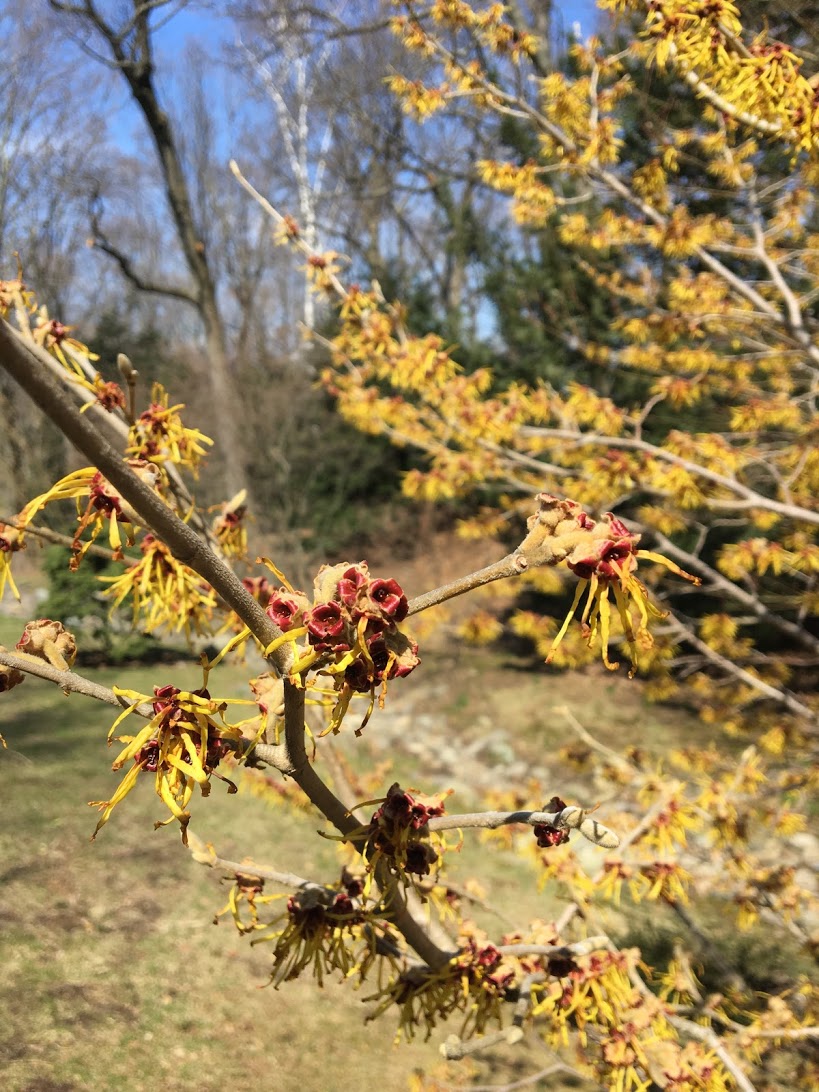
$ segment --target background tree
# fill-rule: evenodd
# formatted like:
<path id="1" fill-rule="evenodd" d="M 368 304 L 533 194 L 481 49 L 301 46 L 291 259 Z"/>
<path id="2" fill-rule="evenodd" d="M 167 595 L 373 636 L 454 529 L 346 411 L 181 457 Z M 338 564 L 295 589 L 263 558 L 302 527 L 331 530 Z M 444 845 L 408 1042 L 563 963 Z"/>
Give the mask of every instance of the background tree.
<path id="1" fill-rule="evenodd" d="M 637 140 L 623 141 L 618 130 L 635 81 L 624 66 L 650 46 L 610 59 L 594 44 L 574 50 L 580 74 L 552 72 L 543 80 L 544 99 L 536 109 L 492 75 L 479 50 L 526 51 L 525 41 L 483 24 L 457 6 L 448 17 L 460 48 L 423 27 L 411 6 L 404 33 L 440 58 L 441 70 L 428 92 L 398 80 L 411 108 L 421 113 L 468 99 L 528 121 L 541 150 L 539 159 L 484 162 L 485 181 L 512 194 L 514 215 L 524 230 L 551 225 L 563 247 L 576 252 L 580 267 L 609 302 L 610 327 L 585 343 L 566 330 L 563 338 L 598 374 L 588 387 L 567 374 L 554 386 L 523 391 L 515 384 L 495 400 L 482 403 L 476 378 L 467 404 L 451 401 L 446 354 L 441 355 L 439 393 L 397 397 L 397 363 L 368 361 L 345 376 L 367 333 L 353 324 L 337 342 L 343 410 L 361 426 L 420 442 L 435 453 L 430 472 L 406 479 L 411 494 L 447 497 L 473 488 L 476 480 L 499 489 L 525 492 L 544 480 L 601 511 L 615 507 L 684 565 L 710 581 L 708 592 L 687 596 L 684 616 L 646 656 L 661 677 L 656 692 L 700 701 L 704 715 L 739 727 L 750 701 L 755 730 L 766 724 L 772 746 L 801 722 L 815 722 L 810 698 L 803 700 L 787 688 L 794 675 L 781 656 L 770 656 L 769 633 L 793 643 L 794 664 L 811 665 L 818 639 L 798 587 L 812 588 L 814 514 L 809 499 L 810 456 L 805 449 L 814 413 L 807 391 L 817 349 L 812 339 L 810 153 L 787 184 L 777 151 L 746 135 L 736 108 L 715 89 L 700 90 L 725 107 L 719 115 L 705 111 L 695 127 L 676 127 L 673 114 L 651 125 Z M 690 645 L 683 662 L 698 671 L 696 685 L 676 690 L 669 669 L 681 638 Z M 511 623 L 548 649 L 554 633 L 553 622 L 523 613 Z M 776 47 L 731 47 L 733 65 L 779 64 Z M 758 102 L 761 129 L 786 133 L 775 111 L 795 108 L 778 99 Z M 649 18 L 655 41 L 672 41 L 665 11 Z M 784 543 L 777 549 L 763 535 L 776 525 Z M 793 64 L 793 79 L 803 80 L 795 97 L 814 93 Z M 570 191 L 584 188 L 588 199 L 578 207 Z M 473 529 L 499 526 L 490 514 Z M 379 382 L 393 389 L 383 400 L 376 396 Z M 681 412 L 690 420 L 691 434 L 680 430 Z M 571 663 L 584 655 L 580 645 L 568 653 Z M 782 583 L 768 588 L 773 565 Z M 809 690 L 811 675 L 797 673 Z"/>
<path id="2" fill-rule="evenodd" d="M 133 0 L 125 14 L 108 19 L 91 0 L 78 4 L 50 0 L 51 7 L 71 20 L 90 51 L 104 50 L 97 58 L 119 71 L 143 117 L 155 150 L 178 243 L 191 286 L 161 281 L 136 269 L 131 258 L 107 237 L 98 217 L 94 223 L 94 244 L 115 260 L 124 276 L 138 289 L 185 302 L 193 307 L 202 323 L 209 365 L 209 378 L 218 412 L 215 430 L 224 451 L 224 470 L 227 492 L 237 489 L 245 481 L 238 442 L 240 411 L 230 367 L 228 340 L 217 296 L 217 287 L 206 245 L 201 211 L 195 208 L 179 150 L 178 138 L 170 117 L 160 101 L 155 82 L 152 20 L 170 15 L 182 5 L 169 0 L 163 3 Z"/>
<path id="3" fill-rule="evenodd" d="M 0 195 L 0 275 L 14 278 L 20 260 L 59 313 L 80 306 L 77 284 L 89 276 L 77 238 L 85 235 L 83 224 L 88 183 L 102 164 L 97 153 L 105 127 L 94 111 L 77 111 L 66 97 L 64 81 L 52 68 L 54 21 L 44 7 L 10 2 L 0 12 Z M 11 469 L 0 489 L 4 509 L 16 510 L 30 492 L 58 472 L 65 451 L 56 439 L 47 451 L 31 449 L 28 438 L 42 428 L 42 420 L 27 399 L 21 399 L 17 387 L 0 378 L 0 413 L 6 425 L 0 438 L 0 460 Z M 89 77 L 89 96 L 99 90 L 99 84 Z"/>

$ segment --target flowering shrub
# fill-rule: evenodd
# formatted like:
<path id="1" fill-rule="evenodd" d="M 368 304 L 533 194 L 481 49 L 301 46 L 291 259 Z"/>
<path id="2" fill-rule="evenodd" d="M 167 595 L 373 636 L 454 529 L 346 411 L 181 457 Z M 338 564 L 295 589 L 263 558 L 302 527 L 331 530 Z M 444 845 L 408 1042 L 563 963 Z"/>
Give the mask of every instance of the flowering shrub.
<path id="1" fill-rule="evenodd" d="M 276 562 L 247 556 L 248 496 L 239 492 L 212 517 L 192 504 L 182 476 L 205 466 L 211 441 L 182 423 L 181 406 L 155 387 L 144 409 L 93 370 L 94 355 L 39 305 L 21 278 L 0 284 L 0 363 L 83 454 L 88 465 L 60 480 L 0 527 L 0 590 L 17 591 L 10 570 L 49 505 L 74 501 L 73 569 L 93 545 L 122 568 L 106 590 L 146 630 L 223 636 L 221 652 L 202 659 L 202 688 L 106 689 L 75 673 L 76 641 L 59 621 L 29 621 L 14 653 L 0 649 L 0 693 L 32 675 L 120 707 L 108 737 L 122 745 L 112 769 L 124 772 L 91 837 L 142 779 L 154 790 L 194 859 L 229 876 L 228 914 L 239 932 L 273 944 L 271 979 L 276 988 L 305 973 L 367 983 L 370 1017 L 392 1011 L 407 1038 L 457 1017 L 443 1051 L 449 1059 L 535 1035 L 583 1076 L 622 1092 L 748 1088 L 769 1054 L 786 1055 L 792 1083 L 811 1081 L 810 1045 L 819 1035 L 819 994 L 805 977 L 765 997 L 741 978 L 729 994 L 703 990 L 683 946 L 704 933 L 689 910 L 704 893 L 746 930 L 759 919 L 816 958 L 817 890 L 787 857 L 787 840 L 804 831 L 815 791 L 816 697 L 789 689 L 794 666 L 741 632 L 763 619 L 792 647 L 815 653 L 817 543 L 814 381 L 819 352 L 805 318 L 816 270 L 817 236 L 809 230 L 817 165 L 816 91 L 791 49 L 762 37 L 746 41 L 735 4 L 606 0 L 604 8 L 645 18 L 629 50 L 608 56 L 599 41 L 575 46 L 576 76 L 538 70 L 538 42 L 519 22 L 516 6 L 436 0 L 427 7 L 397 3 L 393 29 L 426 63 L 424 80 L 393 79 L 406 110 L 421 118 L 464 102 L 487 116 L 512 112 L 533 122 L 539 153 L 529 162 L 485 162 L 479 168 L 485 183 L 508 197 L 520 228 L 553 227 L 624 309 L 608 343 L 579 345 L 588 362 L 638 372 L 636 403 L 579 385 L 498 388 L 488 368 L 465 374 L 438 335 L 410 336 L 401 310 L 374 287 L 343 286 L 337 252 L 312 252 L 292 218 L 277 215 L 278 239 L 301 254 L 315 291 L 337 298 L 340 320 L 325 381 L 349 421 L 425 451 L 428 462 L 405 477 L 406 494 L 434 501 L 486 491 L 489 503 L 461 528 L 470 537 L 517 526 L 519 543 L 496 563 L 411 599 L 391 575 L 373 576 L 366 561 L 320 566 L 309 593 L 295 588 Z M 538 783 L 493 792 L 492 809 L 455 815 L 444 809 L 445 787 L 428 797 L 375 771 L 376 788 L 338 763 L 326 773 L 327 735 L 378 729 L 377 711 L 422 662 L 408 627 L 416 615 L 502 578 L 555 594 L 570 586 L 561 624 L 532 612 L 513 612 L 510 628 L 531 640 L 546 663 L 618 662 L 613 650 L 624 643 L 633 673 L 648 671 L 657 697 L 687 694 L 706 720 L 749 738 L 741 755 L 681 748 L 655 763 L 629 744 L 621 754 L 605 747 L 565 710 L 543 727 L 550 750 L 596 774 L 607 789 L 601 811 L 545 793 Z M 306 877 L 251 859 L 232 863 L 196 837 L 191 802 L 209 795 L 213 779 L 320 813 L 345 857 L 340 879 Z M 465 895 L 446 879 L 447 830 L 514 850 L 565 903 L 562 915 L 489 938 L 469 919 Z M 626 159 L 617 112 L 635 88 L 632 67 L 650 63 L 675 71 L 703 107 L 695 129 L 662 133 L 646 163 Z M 612 938 L 605 912 L 614 903 L 627 918 L 641 901 L 676 915 L 680 948 L 647 967 L 638 949 Z M 735 221 L 688 210 L 675 183 L 682 151 L 699 148 L 718 183 L 745 196 L 747 215 Z M 221 663 L 250 645 L 267 661 L 243 699 L 217 697 Z M 692 433 L 652 425 L 655 408 L 696 406 L 707 396 L 713 405 L 714 430 Z M 791 157 L 793 174 L 764 198 L 756 188 L 761 138 Z M 600 199 L 580 213 L 548 179 L 556 173 Z M 742 535 L 704 554 L 718 512 Z M 594 268 L 593 255 L 609 248 L 634 257 L 615 272 Z M 759 831 L 780 839 L 783 859 L 762 860 Z M 521 95 L 520 68 L 536 74 L 536 98 Z M 698 591 L 672 613 L 668 587 Z M 95 427 L 103 418 L 120 442 L 115 451 Z M 656 566 L 672 572 L 656 589 L 644 584 Z M 470 627 L 477 636 L 499 632 L 485 616 Z"/>

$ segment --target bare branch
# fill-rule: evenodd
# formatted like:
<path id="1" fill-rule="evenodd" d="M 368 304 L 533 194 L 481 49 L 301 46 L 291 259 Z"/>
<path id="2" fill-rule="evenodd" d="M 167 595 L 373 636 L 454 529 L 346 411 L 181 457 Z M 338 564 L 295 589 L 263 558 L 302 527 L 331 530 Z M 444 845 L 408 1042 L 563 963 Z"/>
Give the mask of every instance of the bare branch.
<path id="1" fill-rule="evenodd" d="M 223 870 L 229 873 L 249 875 L 274 882 L 286 887 L 296 889 L 314 886 L 321 886 L 293 873 L 279 871 L 265 866 L 261 866 L 252 861 L 236 862 L 219 857 L 210 845 L 205 843 L 191 831 L 188 831 L 188 847 L 194 861 L 208 867 Z"/>
<path id="2" fill-rule="evenodd" d="M 591 812 L 575 806 L 569 806 L 553 813 L 539 811 L 483 812 L 437 816 L 428 820 L 427 829 L 434 832 L 452 829 L 476 828 L 481 829 L 495 829 L 508 824 L 548 825 L 564 831 L 579 830 L 584 837 L 603 848 L 616 849 L 620 843 L 619 837 L 611 830 L 590 817 Z"/>
<path id="3" fill-rule="evenodd" d="M 411 615 L 419 613 L 454 597 L 497 580 L 521 574 L 527 567 L 527 562 L 520 554 L 512 553 L 497 562 L 482 569 L 410 600 L 408 614 Z"/>
<path id="4" fill-rule="evenodd" d="M 691 570 L 706 580 L 714 590 L 733 599 L 751 611 L 760 620 L 778 629 L 811 651 L 819 652 L 819 640 L 805 628 L 773 612 L 755 595 L 741 587 L 704 562 L 695 554 L 683 549 L 655 529 L 651 527 L 648 531 L 652 536 L 661 552 L 683 563 L 684 567 Z M 634 526 L 643 532 L 647 530 L 629 522 L 629 526 Z"/>
<path id="5" fill-rule="evenodd" d="M 819 525 L 819 513 L 797 505 L 780 502 L 761 494 L 734 478 L 725 476 L 646 441 L 632 437 L 608 436 L 565 429 L 547 428 L 536 426 L 523 426 L 521 434 L 535 437 L 568 440 L 581 446 L 587 445 L 626 450 L 635 450 L 644 452 L 652 457 L 684 469 L 693 475 L 700 477 L 733 493 L 742 500 L 714 502 L 722 507 L 745 508 L 763 508 L 793 519 Z"/>
<path id="6" fill-rule="evenodd" d="M 269 201 L 260 194 L 244 176 L 235 160 L 230 160 L 229 167 L 231 172 L 242 187 L 279 226 L 286 226 L 285 217 L 277 211 Z M 308 258 L 316 257 L 320 254 L 303 239 L 297 237 L 291 240 L 293 245 Z M 346 298 L 347 292 L 340 280 L 334 275 L 330 275 L 327 279 L 340 299 Z"/>
<path id="7" fill-rule="evenodd" d="M 678 638 L 693 646 L 706 659 L 756 691 L 762 696 L 772 699 L 792 712 L 813 724 L 817 723 L 817 714 L 787 690 L 770 685 L 713 649 L 704 641 L 699 638 L 683 623 L 676 619 L 669 619 L 665 626 Z"/>
<path id="8" fill-rule="evenodd" d="M 604 949 L 609 950 L 614 947 L 610 938 L 606 935 L 598 935 L 583 939 L 567 945 L 549 945 L 529 944 L 525 942 L 499 945 L 497 950 L 503 954 L 519 956 L 532 955 L 558 959 L 585 955 L 597 950 Z"/>
<path id="9" fill-rule="evenodd" d="M 101 230 L 97 213 L 92 213 L 92 245 L 115 260 L 125 278 L 137 290 L 180 300 L 195 307 L 199 306 L 198 298 L 191 290 L 181 287 L 148 279 L 137 272 L 130 258 L 122 251 L 108 240 Z"/>

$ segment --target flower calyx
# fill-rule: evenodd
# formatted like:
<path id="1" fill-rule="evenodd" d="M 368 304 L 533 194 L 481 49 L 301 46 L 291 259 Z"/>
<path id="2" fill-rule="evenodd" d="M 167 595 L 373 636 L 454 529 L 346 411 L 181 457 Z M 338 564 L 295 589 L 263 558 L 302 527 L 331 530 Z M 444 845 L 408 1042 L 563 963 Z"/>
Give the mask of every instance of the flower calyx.
<path id="1" fill-rule="evenodd" d="M 270 590 L 266 612 L 273 622 L 285 633 L 304 625 L 305 612 L 311 607 L 308 599 L 303 593 L 282 587 L 276 590 Z"/>
<path id="2" fill-rule="evenodd" d="M 552 848 L 567 843 L 569 839 L 569 830 L 559 824 L 560 815 L 558 814 L 557 822 L 553 824 L 549 823 L 542 823 L 533 825 L 533 833 L 540 848 Z M 567 807 L 566 802 L 554 795 L 542 810 L 549 813 L 553 812 L 562 813 Z"/>
<path id="3" fill-rule="evenodd" d="M 385 858 L 395 873 L 414 875 L 420 877 L 428 875 L 439 859 L 439 855 L 426 828 L 430 819 L 444 814 L 445 810 L 442 799 L 418 797 L 405 790 L 396 781 L 388 790 L 379 807 L 372 816 L 367 832 L 368 853 L 372 864 L 378 858 Z"/>
<path id="4" fill-rule="evenodd" d="M 339 971 L 344 978 L 356 973 L 362 980 L 375 955 L 379 940 L 388 937 L 388 926 L 376 919 L 357 895 L 351 894 L 345 886 L 327 886 L 316 883 L 305 883 L 288 898 L 283 927 L 271 935 L 261 936 L 254 943 L 275 940 L 274 961 L 270 982 L 277 988 L 282 982 L 294 979 L 305 969 L 311 969 L 318 984 L 322 986 L 325 973 Z M 363 939 L 365 927 L 368 935 L 361 952 L 355 953 L 353 945 Z"/>
<path id="5" fill-rule="evenodd" d="M 25 549 L 25 544 L 22 531 L 13 525 L 0 522 L 0 552 L 9 553 L 13 553 Z"/>

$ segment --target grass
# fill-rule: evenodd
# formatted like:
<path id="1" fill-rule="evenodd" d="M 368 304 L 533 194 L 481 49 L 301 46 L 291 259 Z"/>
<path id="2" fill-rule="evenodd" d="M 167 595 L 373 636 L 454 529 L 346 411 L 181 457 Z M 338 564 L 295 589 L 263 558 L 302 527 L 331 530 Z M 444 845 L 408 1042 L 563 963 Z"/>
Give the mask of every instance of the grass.
<path id="1" fill-rule="evenodd" d="M 93 845 L 89 840 L 96 819 L 86 800 L 109 796 L 114 780 L 105 738 L 112 712 L 32 679 L 2 698 L 0 724 L 10 749 L 0 755 L 0 783 L 5 821 L 0 832 L 2 948 L 0 964 L 0 1069 L 6 1090 L 108 1089 L 153 1090 L 168 1084 L 183 1091 L 275 1082 L 280 1089 L 328 1089 L 326 1044 L 333 1042 L 333 1066 L 359 1072 L 365 1055 L 368 1077 L 401 1086 L 413 1066 L 427 1067 L 436 1060 L 433 1044 L 400 1054 L 391 1048 L 392 1024 L 385 1020 L 374 1034 L 363 1026 L 361 1004 L 335 984 L 317 992 L 310 982 L 290 984 L 280 992 L 265 988 L 270 958 L 264 947 L 252 948 L 227 923 L 210 923 L 226 896 L 217 875 L 191 862 L 174 829 L 151 829 L 163 811 L 148 785 L 137 787 Z M 320 877 L 337 871 L 334 845 L 314 836 L 317 824 L 270 808 L 255 797 L 228 798 L 219 784 L 207 802 L 199 802 L 197 831 L 230 853 L 244 854 L 247 846 L 272 845 L 275 864 Z M 148 672 L 129 671 L 127 684 L 139 688 L 151 686 Z M 177 682 L 195 682 L 188 668 L 168 673 Z M 116 679 L 101 670 L 94 677 L 109 685 Z"/>
<path id="2" fill-rule="evenodd" d="M 363 1023 L 367 1007 L 350 986 L 329 982 L 319 991 L 309 979 L 286 984 L 279 992 L 267 987 L 271 955 L 264 944 L 254 948 L 226 922 L 211 924 L 227 893 L 218 874 L 193 863 L 180 844 L 177 828 L 151 829 L 164 810 L 148 784 L 137 786 L 92 844 L 96 813 L 86 801 L 109 797 L 116 780 L 105 739 L 114 711 L 30 677 L 0 701 L 0 729 L 9 747 L 0 753 L 0 792 L 5 820 L 0 831 L 0 1012 L 0 1070 L 6 1092 L 58 1092 L 84 1089 L 147 1092 L 170 1085 L 180 1092 L 270 1084 L 285 1091 L 323 1092 L 346 1084 L 353 1077 L 401 1089 L 412 1073 L 440 1069 L 438 1046 L 447 1029 L 430 1041 L 394 1047 L 395 1017 L 383 1016 L 374 1026 Z M 265 863 L 321 879 L 335 878 L 339 868 L 336 845 L 315 835 L 323 822 L 275 808 L 248 794 L 230 798 L 217 782 L 208 801 L 195 800 L 194 828 L 227 856 L 242 858 L 252 848 Z M 83 672 L 108 686 L 118 683 L 147 693 L 155 683 L 198 686 L 199 669 L 184 665 Z M 456 860 L 456 876 L 477 871 L 508 885 L 514 857 L 472 844 Z M 213 685 L 220 695 L 244 694 L 246 671 L 223 667 Z M 517 907 L 542 916 L 542 901 L 529 877 Z M 0 618 L 0 644 L 13 647 L 22 627 L 18 621 Z M 459 1074 L 509 1071 L 507 1063 L 490 1061 L 478 1067 L 460 1066 Z M 529 1056 L 524 1051 L 511 1062 L 513 1073 Z M 483 918 L 497 932 L 498 920 L 487 911 Z M 534 1058 L 525 1071 L 539 1068 Z"/>
<path id="3" fill-rule="evenodd" d="M 267 989 L 271 952 L 239 937 L 227 922 L 211 923 L 227 894 L 218 874 L 193 863 L 180 845 L 177 828 L 151 829 L 164 810 L 147 782 L 129 796 L 93 844 L 89 841 L 97 816 L 85 801 L 109 797 L 116 780 L 104 740 L 114 712 L 32 678 L 0 700 L 0 729 L 10 748 L 0 754 L 0 792 L 5 820 L 0 831 L 0 1011 L 0 1069 L 7 1092 L 57 1092 L 86 1089 L 149 1092 L 167 1086 L 185 1092 L 271 1084 L 286 1092 L 331 1092 L 356 1080 L 403 1089 L 413 1073 L 440 1073 L 439 1047 L 447 1028 L 429 1041 L 393 1047 L 395 1019 L 389 1015 L 365 1026 L 366 1006 L 350 986 L 329 982 L 319 991 L 309 979 Z M 638 684 L 601 676 L 537 676 L 514 669 L 489 651 L 425 661 L 428 704 L 418 711 L 446 716 L 450 745 L 471 741 L 491 723 L 509 730 L 519 755 L 543 765 L 567 736 L 551 709 L 566 703 L 604 742 L 621 747 L 627 732 L 660 748 L 686 734 L 692 744 L 701 728 L 689 719 L 642 705 Z M 266 864 L 320 880 L 336 878 L 339 866 L 336 845 L 315 835 L 322 819 L 271 807 L 249 793 L 230 798 L 218 782 L 208 801 L 195 800 L 193 829 L 228 858 L 240 859 L 250 851 Z M 475 909 L 475 918 L 494 936 L 534 918 L 550 919 L 562 908 L 551 892 L 539 893 L 531 872 L 513 853 L 469 837 L 447 873 L 455 883 L 477 875 L 500 911 Z M 445 1087 L 459 1087 L 471 1075 L 490 1084 L 522 1078 L 547 1064 L 537 1051 L 525 1046 L 447 1071 Z M 83 672 L 108 685 L 118 683 L 148 693 L 154 684 L 200 685 L 199 670 L 189 664 Z M 344 732 L 336 744 L 355 769 L 377 759 L 377 714 L 361 741 Z M 417 756 L 397 754 L 389 778 L 435 790 Z M 224 665 L 211 680 L 215 694 L 245 696 L 247 670 Z M 0 617 L 0 644 L 14 645 L 22 625 Z M 478 800 L 451 799 L 449 811 L 469 810 Z M 549 1079 L 549 1089 L 582 1087 Z M 403 700 L 397 685 L 389 702 Z"/>

